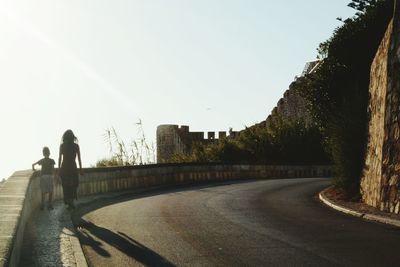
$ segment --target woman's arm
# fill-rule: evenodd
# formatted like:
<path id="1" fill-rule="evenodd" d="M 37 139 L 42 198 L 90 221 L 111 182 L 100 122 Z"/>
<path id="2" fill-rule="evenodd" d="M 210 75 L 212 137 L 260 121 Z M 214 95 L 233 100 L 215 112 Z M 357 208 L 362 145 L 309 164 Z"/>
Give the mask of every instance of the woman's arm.
<path id="1" fill-rule="evenodd" d="M 78 144 L 77 147 L 77 152 L 79 167 L 81 174 L 82 172 L 82 164 L 81 159 L 80 148 Z"/>
<path id="2" fill-rule="evenodd" d="M 62 154 L 62 146 L 61 144 L 59 150 L 58 165 L 58 172 L 59 172 L 60 168 L 61 168 Z M 60 174 L 58 173 L 56 173 L 58 174 Z"/>

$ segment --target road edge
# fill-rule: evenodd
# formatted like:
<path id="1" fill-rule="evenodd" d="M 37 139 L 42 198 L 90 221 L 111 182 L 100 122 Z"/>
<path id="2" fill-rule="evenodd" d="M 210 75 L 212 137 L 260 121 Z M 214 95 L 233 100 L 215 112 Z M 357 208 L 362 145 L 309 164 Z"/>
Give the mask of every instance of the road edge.
<path id="1" fill-rule="evenodd" d="M 75 259 L 75 263 L 77 267 L 88 267 L 88 264 L 82 248 L 81 245 L 80 240 L 79 240 L 77 231 L 73 226 L 71 233 L 69 233 L 69 242 L 72 248 L 72 251 Z M 71 225 L 73 225 L 72 220 L 71 218 L 70 221 Z"/>
<path id="2" fill-rule="evenodd" d="M 331 188 L 332 187 L 328 187 L 320 192 L 319 195 L 319 199 L 326 205 L 340 212 L 351 215 L 357 217 L 365 219 L 365 220 L 377 222 L 398 227 L 400 227 L 400 220 L 393 219 L 378 215 L 367 213 L 360 212 L 343 206 L 338 204 L 326 197 L 325 192 Z"/>

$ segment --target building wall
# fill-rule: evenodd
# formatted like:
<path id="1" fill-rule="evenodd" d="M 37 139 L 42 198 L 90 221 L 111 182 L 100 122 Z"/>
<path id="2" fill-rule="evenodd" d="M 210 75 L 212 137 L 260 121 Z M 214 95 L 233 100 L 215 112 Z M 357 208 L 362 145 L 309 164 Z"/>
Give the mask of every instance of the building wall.
<path id="1" fill-rule="evenodd" d="M 400 193 L 399 189 L 400 173 L 400 68 L 400 2 L 397 1 L 394 16 L 388 27 L 371 67 L 370 90 L 370 99 L 369 106 L 370 118 L 368 130 L 368 143 L 366 155 L 365 165 L 361 179 L 361 192 L 363 201 L 368 204 L 389 212 L 400 213 Z"/>

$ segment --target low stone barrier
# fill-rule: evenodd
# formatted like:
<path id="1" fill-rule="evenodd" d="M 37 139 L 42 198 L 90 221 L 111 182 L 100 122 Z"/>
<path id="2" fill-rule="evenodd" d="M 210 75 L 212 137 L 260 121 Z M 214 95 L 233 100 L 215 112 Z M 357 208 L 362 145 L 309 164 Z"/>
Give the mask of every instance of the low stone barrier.
<path id="1" fill-rule="evenodd" d="M 17 266 L 20 248 L 22 244 L 24 230 L 27 219 L 30 217 L 32 211 L 35 207 L 33 206 L 26 200 L 30 198 L 31 191 L 29 189 L 30 182 L 33 175 L 33 171 L 17 171 L 7 180 L 1 184 L 0 189 L 0 266 Z"/>
<path id="2" fill-rule="evenodd" d="M 93 168 L 84 169 L 80 181 L 78 196 L 128 190 L 151 187 L 156 187 L 224 181 L 230 180 L 249 179 L 289 178 L 300 177 L 326 177 L 331 176 L 331 166 L 280 166 L 258 165 L 220 164 L 156 164 L 150 165 L 125 167 Z M 38 176 L 38 172 L 26 171 L 17 171 L 5 183 L 0 184 L 0 266 L 18 266 L 19 257 L 26 223 L 33 212 L 39 208 L 41 196 Z M 54 187 L 54 199 L 62 199 L 62 189 L 58 179 Z"/>

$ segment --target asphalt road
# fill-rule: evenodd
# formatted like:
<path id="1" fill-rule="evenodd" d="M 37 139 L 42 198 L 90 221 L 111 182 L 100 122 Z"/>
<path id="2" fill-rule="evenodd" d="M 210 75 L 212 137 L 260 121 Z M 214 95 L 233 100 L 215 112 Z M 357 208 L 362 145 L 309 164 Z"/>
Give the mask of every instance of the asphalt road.
<path id="1" fill-rule="evenodd" d="M 148 193 L 128 198 L 99 202 L 81 211 L 84 215 L 75 214 L 74 222 L 78 228 L 84 252 L 90 266 L 331 266 L 400 266 L 400 229 L 355 218 L 332 210 L 319 202 L 316 196 L 319 191 L 330 184 L 329 179 L 282 179 L 274 180 L 251 181 L 185 188 Z"/>

